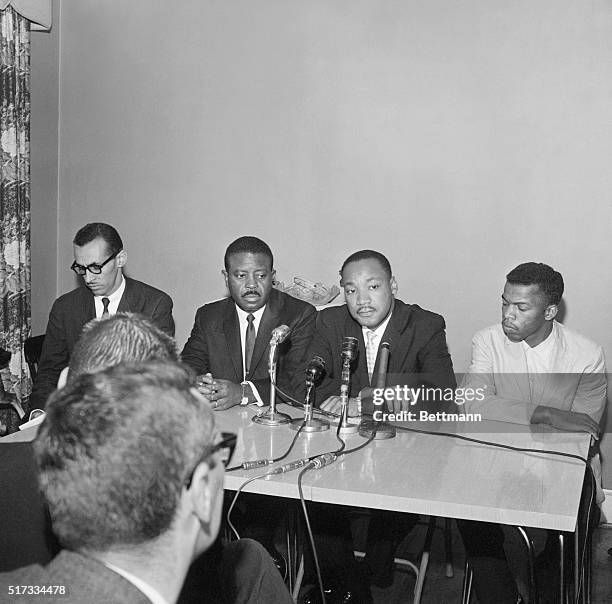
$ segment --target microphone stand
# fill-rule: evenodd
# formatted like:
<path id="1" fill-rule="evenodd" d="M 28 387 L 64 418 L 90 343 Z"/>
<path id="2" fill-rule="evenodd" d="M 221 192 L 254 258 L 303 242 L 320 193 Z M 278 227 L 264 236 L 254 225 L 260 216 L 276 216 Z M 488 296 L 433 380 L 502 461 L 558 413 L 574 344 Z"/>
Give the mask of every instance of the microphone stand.
<path id="1" fill-rule="evenodd" d="M 373 419 L 364 419 L 359 426 L 359 434 L 364 437 L 369 438 L 374 434 L 374 440 L 395 438 L 396 434 L 396 428 L 387 422 L 383 421 L 377 421 Z M 376 377 L 375 387 L 384 390 L 386 383 L 386 378 L 389 356 L 389 345 L 386 341 L 380 344 L 379 353 L 379 360 L 378 371 Z M 388 413 L 388 408 L 386 402 L 383 397 L 383 403 L 380 410 L 384 414 Z"/>
<path id="2" fill-rule="evenodd" d="M 287 414 L 276 411 L 276 388 L 277 354 L 278 340 L 274 337 L 270 343 L 269 364 L 270 386 L 270 405 L 268 410 L 260 412 L 252 418 L 252 422 L 268 426 L 277 426 L 290 423 L 292 418 Z"/>
<path id="3" fill-rule="evenodd" d="M 343 434 L 356 433 L 359 429 L 359 424 L 349 422 L 348 415 L 348 408 L 350 384 L 350 373 L 351 355 L 347 354 L 342 355 L 343 364 L 341 380 L 340 396 L 341 402 L 341 410 L 338 431 Z"/>
<path id="4" fill-rule="evenodd" d="M 312 392 L 315 386 L 315 377 L 308 372 L 307 371 L 306 386 L 306 391 L 304 403 L 304 419 L 297 418 L 292 421 L 289 427 L 294 430 L 299 430 L 301 426 L 303 432 L 319 432 L 328 430 L 330 426 L 329 422 L 323 419 L 313 417 L 313 407 L 311 399 Z"/>

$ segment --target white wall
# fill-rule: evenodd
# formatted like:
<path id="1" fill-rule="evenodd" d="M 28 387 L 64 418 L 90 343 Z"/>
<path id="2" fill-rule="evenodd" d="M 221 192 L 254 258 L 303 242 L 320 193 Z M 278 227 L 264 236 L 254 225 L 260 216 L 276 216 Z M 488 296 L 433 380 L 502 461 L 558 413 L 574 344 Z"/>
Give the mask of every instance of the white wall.
<path id="1" fill-rule="evenodd" d="M 445 315 L 456 370 L 465 370 L 474 331 L 499 319 L 499 300 L 505 273 L 521 261 L 545 261 L 561 271 L 567 283 L 565 324 L 601 342 L 612 360 L 612 272 L 609 267 L 612 250 L 612 5 L 604 0 L 552 0 L 526 1 L 480 0 L 327 1 L 270 0 L 246 1 L 80 0 L 62 3 L 61 27 L 58 292 L 72 287 L 70 240 L 83 223 L 100 219 L 116 225 L 125 239 L 131 275 L 167 290 L 175 299 L 178 341 L 184 343 L 197 305 L 225 293 L 220 272 L 225 245 L 241 234 L 257 234 L 273 246 L 280 280 L 289 280 L 296 274 L 333 284 L 344 256 L 367 246 L 388 253 L 400 285 L 400 297 Z"/>

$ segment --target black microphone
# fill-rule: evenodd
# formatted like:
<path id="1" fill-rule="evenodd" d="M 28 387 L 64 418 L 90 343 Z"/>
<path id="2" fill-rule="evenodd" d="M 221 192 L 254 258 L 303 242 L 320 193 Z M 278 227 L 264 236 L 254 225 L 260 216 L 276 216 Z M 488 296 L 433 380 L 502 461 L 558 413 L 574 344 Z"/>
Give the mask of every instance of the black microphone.
<path id="1" fill-rule="evenodd" d="M 386 385 L 386 381 L 390 350 L 390 346 L 388 342 L 382 342 L 379 347 L 378 356 L 378 369 L 375 382 L 375 388 L 383 389 Z"/>
<path id="2" fill-rule="evenodd" d="M 342 359 L 351 362 L 357 357 L 358 342 L 357 338 L 346 336 L 342 339 L 341 353 Z"/>
<path id="3" fill-rule="evenodd" d="M 291 331 L 290 327 L 284 324 L 279 326 L 272 330 L 270 344 L 279 344 L 283 342 L 289 335 Z"/>
<path id="4" fill-rule="evenodd" d="M 324 359 L 319 356 L 313 356 L 307 367 L 306 371 L 307 381 L 314 383 L 320 379 L 323 374 L 325 370 L 325 363 Z"/>

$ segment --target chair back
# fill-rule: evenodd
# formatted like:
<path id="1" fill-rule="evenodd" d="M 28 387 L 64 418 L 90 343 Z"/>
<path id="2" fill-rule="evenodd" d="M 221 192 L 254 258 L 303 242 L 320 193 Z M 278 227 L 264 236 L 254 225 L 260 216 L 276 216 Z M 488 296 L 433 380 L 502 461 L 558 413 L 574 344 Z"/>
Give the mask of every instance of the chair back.
<path id="1" fill-rule="evenodd" d="M 39 360 L 40 358 L 45 335 L 39 335 L 27 339 L 24 344 L 24 355 L 29 368 L 32 381 L 36 378 Z"/>

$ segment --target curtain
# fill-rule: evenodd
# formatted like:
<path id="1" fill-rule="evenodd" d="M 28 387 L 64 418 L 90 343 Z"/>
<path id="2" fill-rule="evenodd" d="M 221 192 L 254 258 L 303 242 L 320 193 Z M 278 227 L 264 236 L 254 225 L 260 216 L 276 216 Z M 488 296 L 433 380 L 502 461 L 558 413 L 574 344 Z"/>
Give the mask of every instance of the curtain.
<path id="1" fill-rule="evenodd" d="M 0 255 L 0 348 L 11 353 L 10 361 L 0 370 L 5 393 L 0 409 L 0 423 L 5 431 L 13 431 L 20 418 L 27 410 L 25 401 L 31 390 L 31 382 L 23 350 L 23 344 L 30 335 L 30 163 L 29 155 L 30 117 L 30 23 L 8 5 L 0 14 Z M 4 430 L 0 424 L 0 434 Z"/>

